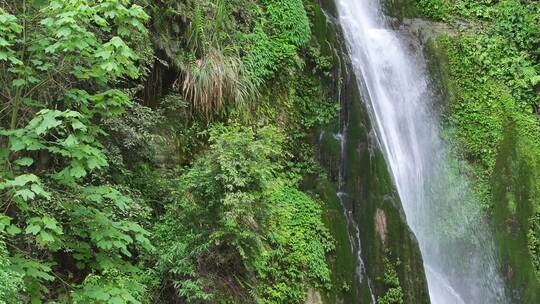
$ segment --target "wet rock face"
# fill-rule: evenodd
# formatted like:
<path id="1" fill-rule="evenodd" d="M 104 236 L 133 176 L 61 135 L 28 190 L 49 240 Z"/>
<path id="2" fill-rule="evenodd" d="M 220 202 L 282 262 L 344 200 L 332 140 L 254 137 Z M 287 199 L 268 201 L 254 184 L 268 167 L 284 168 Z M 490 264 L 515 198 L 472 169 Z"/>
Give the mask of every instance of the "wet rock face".
<path id="1" fill-rule="evenodd" d="M 383 3 L 383 7 L 385 15 L 396 18 L 401 21 L 404 18 L 409 18 L 418 15 L 418 9 L 416 5 L 416 0 L 384 0 Z"/>
<path id="2" fill-rule="evenodd" d="M 322 296 L 321 295 L 318 291 L 314 289 L 309 289 L 308 292 L 305 304 L 323 304 Z"/>
<path id="3" fill-rule="evenodd" d="M 382 242 L 383 246 L 385 245 L 388 231 L 387 230 L 387 219 L 384 210 L 378 208 L 376 211 L 375 216 L 375 229 L 379 236 L 381 242 Z"/>
<path id="4" fill-rule="evenodd" d="M 530 219 L 535 212 L 534 208 L 537 198 L 534 184 L 538 179 L 534 171 L 535 165 L 523 150 L 523 145 L 516 131 L 516 126 L 509 121 L 505 127 L 504 136 L 497 159 L 495 170 L 496 174 L 492 176 L 493 213 L 492 220 L 495 231 L 498 253 L 501 260 L 504 276 L 510 291 L 508 295 L 513 303 L 538 303 L 540 299 L 540 283 L 535 275 L 533 260 L 530 253 L 527 249 L 528 239 L 530 232 Z"/>
<path id="5" fill-rule="evenodd" d="M 333 0 L 319 0 L 318 5 L 326 10 L 315 12 L 314 36 L 322 47 L 323 55 L 332 57 L 334 62 L 333 82 L 322 84 L 342 107 L 341 117 L 322 130 L 318 130 L 313 137 L 318 147 L 319 160 L 327 170 L 333 183 L 315 181 L 317 191 L 327 204 L 327 221 L 337 242 L 336 253 L 330 260 L 333 276 L 334 289 L 328 292 L 321 291 L 323 303 L 371 303 L 371 291 L 375 298 L 382 297 L 391 287 L 382 279 L 389 266 L 395 267 L 403 294 L 404 303 L 429 303 L 429 297 L 422 259 L 415 237 L 408 227 L 405 218 L 397 192 L 388 172 L 388 168 L 378 144 L 367 110 L 361 99 L 356 77 L 353 73 L 336 18 L 337 14 Z M 359 227 L 362 253 L 367 275 L 371 284 L 370 289 L 365 278 L 359 284 L 356 272 L 357 265 L 355 254 L 351 255 L 351 244 L 347 229 L 347 221 L 343 213 L 339 214 L 341 206 L 336 194 L 339 188 L 347 194 L 347 208 Z M 341 140 L 336 139 L 336 134 L 341 134 Z M 341 177 L 341 187 L 337 183 Z M 341 144 L 344 139 L 343 151 Z"/>
<path id="6" fill-rule="evenodd" d="M 444 23 L 431 21 L 419 18 L 413 18 L 411 19 L 404 19 L 399 23 L 399 27 L 405 30 L 413 37 L 418 40 L 421 45 L 426 45 L 430 39 L 432 39 L 444 34 L 451 35 L 457 34 L 457 31 L 455 29 Z"/>

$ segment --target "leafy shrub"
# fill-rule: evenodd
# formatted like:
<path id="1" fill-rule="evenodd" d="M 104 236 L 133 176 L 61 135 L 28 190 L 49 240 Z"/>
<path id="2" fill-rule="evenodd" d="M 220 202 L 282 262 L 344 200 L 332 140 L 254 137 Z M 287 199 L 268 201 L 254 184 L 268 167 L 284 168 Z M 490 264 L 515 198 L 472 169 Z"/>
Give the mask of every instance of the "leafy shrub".
<path id="1" fill-rule="evenodd" d="M 388 288 L 384 295 L 377 299 L 377 304 L 404 304 L 404 296 L 402 288 L 401 288 L 396 268 L 400 264 L 399 260 L 395 262 L 391 262 L 389 257 L 387 255 L 383 260 L 384 267 L 385 271 L 382 280 Z"/>
<path id="2" fill-rule="evenodd" d="M 78 1 L 52 1 L 23 1 L 4 6 L 12 11 L 0 10 L 0 67 L 1 96 L 8 96 L 10 120 L 0 119 L 1 150 L 0 190 L 3 221 L 7 221 L 8 241 L 16 255 L 11 256 L 11 267 L 23 276 L 25 301 L 37 302 L 69 298 L 76 284 L 92 273 L 91 277 L 104 275 L 111 269 L 124 270 L 135 268 L 130 259 L 136 254 L 153 249 L 147 238 L 148 233 L 137 221 L 143 217 L 140 207 L 129 197 L 95 174 L 109 165 L 103 145 L 98 139 L 104 134 L 102 120 L 117 116 L 125 111 L 131 102 L 127 92 L 112 87 L 127 79 L 136 79 L 140 74 L 135 46 L 147 33 L 144 22 L 149 18 L 141 7 L 128 0 Z"/>
<path id="3" fill-rule="evenodd" d="M 289 76 L 294 68 L 300 65 L 300 60 L 296 52 L 295 46 L 284 42 L 281 40 L 268 36 L 262 27 L 257 26 L 252 33 L 245 35 L 243 39 L 246 46 L 246 54 L 243 59 L 245 67 L 246 73 L 257 86 L 262 86 L 269 80 L 277 76 L 284 78 Z M 277 75 L 278 71 L 281 74 Z"/>
<path id="4" fill-rule="evenodd" d="M 3 304 L 19 303 L 20 299 L 19 295 L 23 290 L 24 286 L 22 280 L 22 274 L 16 272 L 10 269 L 11 263 L 9 259 L 7 250 L 6 250 L 4 241 L 0 238 L 0 303 Z M 2 222 L 0 222 L 0 236 L 3 229 Z"/>
<path id="5" fill-rule="evenodd" d="M 262 303 L 272 303 L 283 300 L 289 303 L 300 303 L 305 295 L 304 291 L 309 281 L 325 287 L 329 280 L 329 273 L 324 256 L 333 247 L 328 232 L 322 223 L 320 208 L 316 202 L 286 183 L 280 177 L 283 166 L 282 135 L 274 128 L 266 127 L 255 131 L 248 127 L 218 125 L 210 130 L 210 147 L 180 179 L 180 195 L 177 202 L 172 204 L 163 220 L 156 228 L 157 241 L 163 251 L 158 266 L 167 286 L 171 286 L 177 296 L 187 300 L 204 302 L 230 299 L 236 303 L 250 302 L 244 297 L 253 297 Z M 245 290 L 237 294 L 232 290 Z"/>
<path id="6" fill-rule="evenodd" d="M 77 290 L 73 293 L 73 303 L 106 303 L 125 304 L 129 303 L 134 304 L 138 304 L 142 303 L 139 299 L 146 299 L 146 287 L 138 281 L 137 274 L 131 273 L 122 273 L 115 269 L 108 269 L 103 271 L 101 275 L 90 274 L 82 284 L 81 288 Z"/>
<path id="7" fill-rule="evenodd" d="M 296 47 L 300 47 L 306 44 L 310 39 L 311 32 L 310 34 L 309 20 L 301 0 L 263 0 L 262 3 L 265 4 L 267 17 L 273 29 L 272 33 L 283 41 Z"/>
<path id="8" fill-rule="evenodd" d="M 151 163 L 155 161 L 156 146 L 160 139 L 156 131 L 159 125 L 162 121 L 161 115 L 155 111 L 138 103 L 134 103 L 121 116 L 106 118 L 103 123 L 103 128 L 107 135 L 103 140 L 107 148 L 109 162 L 117 160 L 110 164 L 115 167 L 132 166 L 138 162 L 147 162 Z M 113 152 L 118 150 L 118 154 Z"/>
<path id="9" fill-rule="evenodd" d="M 421 10 L 422 14 L 428 17 L 438 20 L 444 20 L 448 15 L 448 9 L 449 9 L 448 5 L 447 0 L 418 0 Z"/>
<path id="10" fill-rule="evenodd" d="M 260 291 L 261 303 L 302 303 L 305 297 L 305 293 L 309 284 L 322 288 L 329 287 L 330 281 L 330 273 L 326 263 L 326 255 L 334 246 L 328 231 L 321 220 L 321 208 L 318 202 L 296 189 L 286 186 L 280 186 L 271 190 L 269 194 L 269 214 L 266 225 L 265 232 L 268 244 L 266 250 L 257 259 L 255 264 L 262 290 Z"/>

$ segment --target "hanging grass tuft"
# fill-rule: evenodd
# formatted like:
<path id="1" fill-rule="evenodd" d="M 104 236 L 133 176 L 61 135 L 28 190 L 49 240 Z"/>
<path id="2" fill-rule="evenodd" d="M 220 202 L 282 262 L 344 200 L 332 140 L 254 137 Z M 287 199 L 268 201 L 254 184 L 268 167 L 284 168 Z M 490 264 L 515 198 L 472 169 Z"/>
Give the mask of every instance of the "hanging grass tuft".
<path id="1" fill-rule="evenodd" d="M 238 57 L 225 55 L 220 51 L 212 47 L 205 57 L 195 60 L 192 64 L 188 65 L 183 72 L 183 76 L 179 79 L 181 83 L 177 83 L 177 87 L 181 90 L 183 97 L 190 102 L 193 111 L 202 113 L 208 117 L 220 111 L 227 104 L 241 104 L 256 96 L 256 88 L 242 72 L 242 62 Z"/>

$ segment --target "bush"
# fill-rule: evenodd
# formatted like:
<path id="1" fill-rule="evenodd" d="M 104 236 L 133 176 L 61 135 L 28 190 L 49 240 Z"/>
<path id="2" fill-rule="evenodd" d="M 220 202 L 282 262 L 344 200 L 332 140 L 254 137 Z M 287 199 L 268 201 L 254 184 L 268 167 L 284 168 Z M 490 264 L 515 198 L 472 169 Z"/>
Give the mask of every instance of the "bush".
<path id="1" fill-rule="evenodd" d="M 6 304 L 17 303 L 21 302 L 19 294 L 24 291 L 24 287 L 22 279 L 22 274 L 16 272 L 10 269 L 11 263 L 9 259 L 8 253 L 6 249 L 4 241 L 0 237 L 0 304 Z"/>
<path id="2" fill-rule="evenodd" d="M 158 265 L 166 286 L 170 286 L 175 295 L 188 301 L 206 302 L 228 299 L 236 303 L 251 302 L 256 299 L 260 303 L 273 303 L 278 302 L 299 303 L 304 299 L 306 286 L 310 283 L 327 286 L 329 279 L 329 271 L 326 264 L 326 254 L 332 247 L 330 237 L 321 220 L 321 210 L 319 204 L 279 177 L 283 174 L 283 136 L 275 128 L 265 127 L 257 130 L 247 127 L 217 125 L 210 130 L 210 147 L 180 179 L 177 201 L 171 205 L 161 224 L 156 225 L 155 235 L 162 253 Z"/>

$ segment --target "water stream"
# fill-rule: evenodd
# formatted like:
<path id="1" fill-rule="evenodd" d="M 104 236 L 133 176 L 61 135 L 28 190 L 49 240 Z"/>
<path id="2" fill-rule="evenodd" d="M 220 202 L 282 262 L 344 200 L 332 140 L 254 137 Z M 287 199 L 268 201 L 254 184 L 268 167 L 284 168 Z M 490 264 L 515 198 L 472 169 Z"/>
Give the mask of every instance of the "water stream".
<path id="1" fill-rule="evenodd" d="M 362 255 L 362 249 L 360 233 L 360 229 L 353 215 L 348 196 L 344 190 L 345 182 L 344 180 L 343 163 L 339 170 L 338 189 L 337 196 L 339 200 L 347 222 L 349 234 L 349 241 L 353 255 L 356 259 L 356 277 L 358 280 L 358 284 L 361 285 L 365 282 L 369 291 L 371 301 L 370 304 L 376 304 L 376 299 L 373 290 L 371 280 L 367 274 L 365 264 Z M 335 139 L 340 143 L 341 160 L 345 159 L 346 136 L 343 135 L 347 133 L 347 125 L 342 125 L 340 133 L 334 135 Z"/>
<path id="2" fill-rule="evenodd" d="M 410 47 L 404 34 L 391 28 L 381 12 L 380 5 L 376 0 L 336 0 L 340 21 L 346 40 L 348 49 L 363 97 L 369 109 L 371 118 L 376 126 L 378 139 L 383 150 L 403 205 L 408 224 L 417 237 L 424 262 L 431 302 L 435 304 L 490 303 L 507 303 L 504 293 L 504 285 L 499 273 L 489 228 L 483 221 L 482 212 L 466 177 L 461 173 L 464 165 L 452 158 L 448 148 L 440 136 L 439 119 L 433 104 L 434 100 L 426 74 L 423 60 Z"/>

